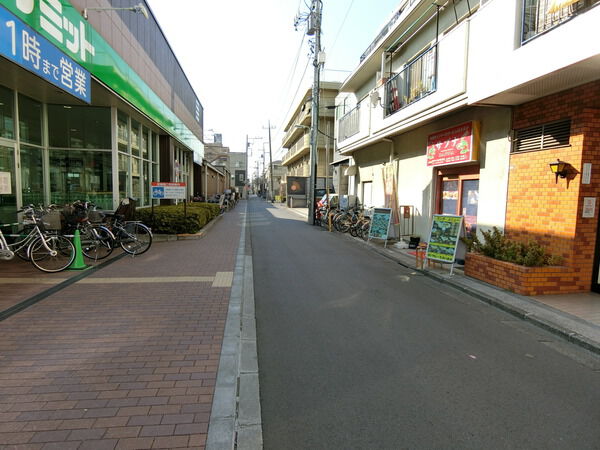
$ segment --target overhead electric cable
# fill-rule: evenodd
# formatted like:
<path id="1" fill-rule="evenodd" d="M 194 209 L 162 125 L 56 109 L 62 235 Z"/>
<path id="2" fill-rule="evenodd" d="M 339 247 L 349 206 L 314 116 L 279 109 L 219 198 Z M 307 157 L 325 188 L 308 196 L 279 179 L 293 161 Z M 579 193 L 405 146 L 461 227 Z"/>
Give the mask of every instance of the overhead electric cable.
<path id="1" fill-rule="evenodd" d="M 347 18 L 352 8 L 354 1 L 355 0 L 351 0 L 351 1 L 346 12 L 339 29 L 338 30 L 335 38 L 333 42 L 333 43 L 329 49 L 330 53 L 332 51 L 336 44 L 340 34 L 345 24 Z"/>

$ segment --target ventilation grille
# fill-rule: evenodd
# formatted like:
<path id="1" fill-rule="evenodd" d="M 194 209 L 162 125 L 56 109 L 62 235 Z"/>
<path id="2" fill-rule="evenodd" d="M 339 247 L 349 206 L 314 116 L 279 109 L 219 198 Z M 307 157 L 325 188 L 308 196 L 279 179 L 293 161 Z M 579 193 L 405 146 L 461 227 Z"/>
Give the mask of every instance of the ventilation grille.
<path id="1" fill-rule="evenodd" d="M 520 130 L 515 130 L 515 143 L 513 147 L 513 152 L 535 151 L 536 150 L 549 149 L 568 146 L 570 138 L 570 130 L 571 120 L 565 120 Z"/>

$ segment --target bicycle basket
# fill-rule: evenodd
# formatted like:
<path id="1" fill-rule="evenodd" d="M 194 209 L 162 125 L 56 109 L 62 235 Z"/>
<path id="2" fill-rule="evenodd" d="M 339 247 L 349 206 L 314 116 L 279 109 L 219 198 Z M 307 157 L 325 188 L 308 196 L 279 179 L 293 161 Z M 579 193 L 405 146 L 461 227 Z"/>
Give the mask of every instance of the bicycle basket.
<path id="1" fill-rule="evenodd" d="M 87 215 L 86 211 L 80 208 L 78 208 L 72 205 L 65 205 L 61 212 L 64 219 L 65 224 L 69 226 L 73 226 L 85 219 Z"/>
<path id="2" fill-rule="evenodd" d="M 88 218 L 91 222 L 95 223 L 99 223 L 103 221 L 104 217 L 104 215 L 102 211 L 98 210 L 90 210 L 88 213 Z"/>
<path id="3" fill-rule="evenodd" d="M 41 219 L 44 229 L 49 230 L 61 230 L 63 226 L 63 216 L 60 210 L 53 210 L 49 211 L 42 215 Z"/>
<path id="4" fill-rule="evenodd" d="M 135 220 L 136 201 L 132 198 L 128 198 L 122 200 L 119 205 L 116 211 L 115 210 L 115 215 L 123 216 L 124 220 L 129 221 Z"/>

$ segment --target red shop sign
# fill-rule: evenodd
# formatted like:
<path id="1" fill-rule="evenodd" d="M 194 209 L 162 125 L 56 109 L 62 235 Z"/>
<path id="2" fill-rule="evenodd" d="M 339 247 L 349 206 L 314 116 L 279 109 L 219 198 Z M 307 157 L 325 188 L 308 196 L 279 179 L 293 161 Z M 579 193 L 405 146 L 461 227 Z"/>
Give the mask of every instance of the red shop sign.
<path id="1" fill-rule="evenodd" d="M 433 167 L 475 161 L 478 159 L 479 140 L 479 122 L 472 121 L 450 128 L 435 133 L 428 136 L 427 147 L 427 167 Z"/>

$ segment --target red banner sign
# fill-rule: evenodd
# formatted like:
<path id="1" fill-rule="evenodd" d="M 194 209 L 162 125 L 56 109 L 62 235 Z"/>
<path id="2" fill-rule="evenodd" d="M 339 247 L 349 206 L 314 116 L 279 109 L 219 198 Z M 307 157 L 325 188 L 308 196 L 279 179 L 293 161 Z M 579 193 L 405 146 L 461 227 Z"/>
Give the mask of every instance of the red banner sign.
<path id="1" fill-rule="evenodd" d="M 477 121 L 469 122 L 447 129 L 435 133 L 428 136 L 427 149 L 427 167 L 433 167 L 468 162 L 477 160 L 478 156 L 479 140 L 479 125 Z"/>

